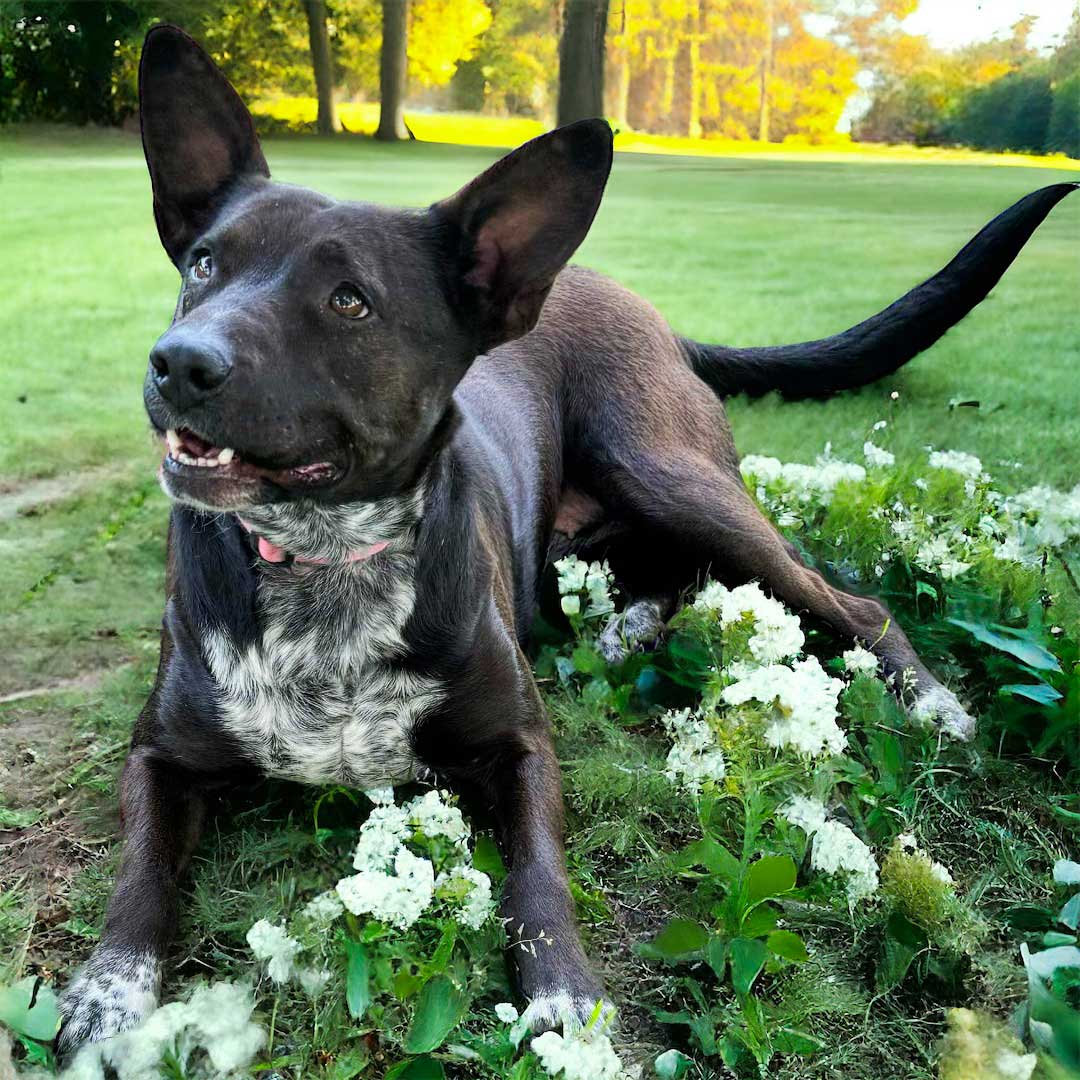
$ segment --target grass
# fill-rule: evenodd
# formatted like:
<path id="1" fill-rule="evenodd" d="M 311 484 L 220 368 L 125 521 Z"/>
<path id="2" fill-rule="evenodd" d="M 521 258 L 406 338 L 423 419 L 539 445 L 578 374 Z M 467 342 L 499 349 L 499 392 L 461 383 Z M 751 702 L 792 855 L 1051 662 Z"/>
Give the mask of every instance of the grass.
<path id="1" fill-rule="evenodd" d="M 7 586 L 0 598 L 0 699 L 1 828 L 0 975 L 32 971 L 64 979 L 92 944 L 118 851 L 113 789 L 130 726 L 151 682 L 160 614 L 166 506 L 153 481 L 156 453 L 147 440 L 140 390 L 147 350 L 171 317 L 176 280 L 153 232 L 148 184 L 137 140 L 118 134 L 46 130 L 0 134 L 0 185 L 5 207 L 0 288 L 0 539 Z M 825 335 L 865 318 L 940 266 L 990 217 L 1030 189 L 1063 179 L 1056 167 L 998 168 L 984 155 L 977 163 L 825 157 L 806 152 L 780 159 L 762 154 L 707 157 L 620 154 L 603 208 L 579 258 L 650 298 L 680 331 L 705 340 L 763 344 Z M 1064 489 L 1080 481 L 1074 453 L 1080 441 L 1080 344 L 1076 332 L 1080 199 L 1055 209 L 987 302 L 936 347 L 886 383 L 827 403 L 731 402 L 730 411 L 741 450 L 810 462 L 828 441 L 839 456 L 861 461 L 861 445 L 875 420 L 890 419 L 890 448 L 901 461 L 918 459 L 926 444 L 975 452 L 1009 491 L 1044 482 Z M 632 952 L 687 901 L 665 858 L 695 831 L 692 815 L 659 773 L 667 742 L 552 690 L 571 815 L 570 861 L 592 948 L 624 1006 L 632 1051 L 644 1061 L 686 1034 L 656 1024 L 653 1009 L 676 1007 L 678 980 Z M 1048 865 L 1078 839 L 1055 808 L 1079 810 L 1052 767 L 997 758 L 991 748 L 912 771 L 905 790 L 925 840 L 987 912 L 1048 897 Z M 311 839 L 312 792 L 268 784 L 236 798 L 199 854 L 175 961 L 178 978 L 246 970 L 243 930 L 256 918 L 271 915 L 330 864 Z M 813 965 L 790 978 L 789 994 L 830 1038 L 815 1058 L 785 1057 L 773 1075 L 789 1078 L 898 1076 L 929 1077 L 947 995 L 902 990 L 876 1003 L 866 985 L 863 939 L 842 918 L 821 918 L 807 927 Z M 283 138 L 265 145 L 275 176 L 341 197 L 421 205 L 449 193 L 493 159 L 491 148 Z M 997 924 L 970 1000 L 1004 1010 L 1023 989 L 1013 943 Z M 283 1046 L 309 1039 L 302 1017 L 277 1016 Z"/>

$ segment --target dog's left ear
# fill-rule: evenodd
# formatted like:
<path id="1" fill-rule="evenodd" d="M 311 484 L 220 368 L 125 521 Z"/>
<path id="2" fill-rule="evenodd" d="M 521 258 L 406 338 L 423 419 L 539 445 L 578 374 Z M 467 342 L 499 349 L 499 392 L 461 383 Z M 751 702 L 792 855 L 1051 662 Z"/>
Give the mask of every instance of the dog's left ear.
<path id="1" fill-rule="evenodd" d="M 450 241 L 458 256 L 457 287 L 459 298 L 477 321 L 482 350 L 527 333 L 535 324 L 555 277 L 582 242 L 598 209 L 612 163 L 612 130 L 604 120 L 579 121 L 532 140 L 505 157 L 450 198 L 433 206 L 432 213 L 450 229 Z"/>
<path id="2" fill-rule="evenodd" d="M 162 244 L 176 263 L 211 220 L 238 179 L 269 176 L 269 170 L 255 134 L 252 118 L 235 90 L 203 49 L 189 36 L 174 26 L 158 25 L 150 30 L 144 42 L 139 69 L 139 97 L 143 146 L 152 181 L 155 217 Z"/>

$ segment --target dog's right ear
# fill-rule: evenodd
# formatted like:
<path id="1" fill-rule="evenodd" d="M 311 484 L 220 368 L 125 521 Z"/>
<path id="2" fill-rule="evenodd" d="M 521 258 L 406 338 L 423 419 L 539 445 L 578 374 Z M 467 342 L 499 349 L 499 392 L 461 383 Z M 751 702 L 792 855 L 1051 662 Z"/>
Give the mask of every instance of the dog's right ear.
<path id="1" fill-rule="evenodd" d="M 150 30 L 144 42 L 139 69 L 139 92 L 142 139 L 153 188 L 154 211 L 161 242 L 174 263 L 178 262 L 198 235 L 207 227 L 237 180 L 270 175 L 255 133 L 252 117 L 234 89 L 206 53 L 191 37 L 172 25 L 158 25 Z"/>

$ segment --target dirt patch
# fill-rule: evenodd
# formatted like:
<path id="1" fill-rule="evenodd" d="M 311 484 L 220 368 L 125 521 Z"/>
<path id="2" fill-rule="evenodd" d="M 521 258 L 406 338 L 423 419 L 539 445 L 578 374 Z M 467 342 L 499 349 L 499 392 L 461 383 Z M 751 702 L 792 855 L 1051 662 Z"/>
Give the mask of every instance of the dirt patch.
<path id="1" fill-rule="evenodd" d="M 110 463 L 102 466 L 77 472 L 28 482 L 8 487 L 0 485 L 0 522 L 32 512 L 35 508 L 57 502 L 97 485 L 110 482 L 123 476 L 131 467 L 125 464 Z"/>
<path id="2" fill-rule="evenodd" d="M 74 677 L 60 680 L 41 686 L 14 691 L 0 696 L 0 706 L 65 691 L 87 691 L 96 688 L 113 669 L 101 669 L 82 673 Z"/>

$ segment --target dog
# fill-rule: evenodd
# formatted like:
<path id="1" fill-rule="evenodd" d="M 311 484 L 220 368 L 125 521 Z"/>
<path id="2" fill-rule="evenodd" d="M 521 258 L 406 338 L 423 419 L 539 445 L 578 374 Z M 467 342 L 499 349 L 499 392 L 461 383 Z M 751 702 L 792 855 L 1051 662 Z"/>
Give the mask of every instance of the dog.
<path id="1" fill-rule="evenodd" d="M 821 397 L 883 377 L 929 346 L 984 298 L 1046 214 L 1076 184 L 1057 184 L 1027 196 L 984 228 L 946 268 L 879 314 L 838 336 L 792 347 L 733 349 L 681 339 L 651 306 L 598 273 L 567 265 L 596 215 L 612 163 L 612 131 L 601 119 L 570 124 L 521 146 L 449 198 L 421 211 L 339 202 L 309 190 L 272 183 L 248 110 L 207 54 L 177 27 L 157 26 L 146 37 L 140 64 L 141 127 L 160 242 L 184 279 L 172 324 L 151 350 L 143 394 L 151 426 L 165 445 L 159 480 L 172 502 L 160 660 L 156 681 L 136 724 L 119 791 L 126 843 L 100 943 L 61 997 L 60 1057 L 134 1026 L 157 1006 L 163 962 L 177 919 L 179 881 L 199 837 L 208 792 L 259 775 L 367 788 L 434 778 L 492 812 L 509 871 L 502 906 L 512 943 L 545 933 L 550 949 L 509 951 L 533 1030 L 587 1019 L 604 991 L 580 944 L 564 861 L 560 776 L 548 720 L 525 651 L 543 571 L 553 553 L 607 558 L 632 604 L 604 639 L 609 656 L 657 637 L 681 590 L 707 571 L 727 582 L 761 581 L 788 605 L 873 648 L 885 673 L 903 677 L 912 713 L 969 738 L 974 720 L 919 660 L 900 627 L 878 600 L 838 591 L 804 562 L 761 513 L 744 485 L 721 398 L 739 393 Z"/>

